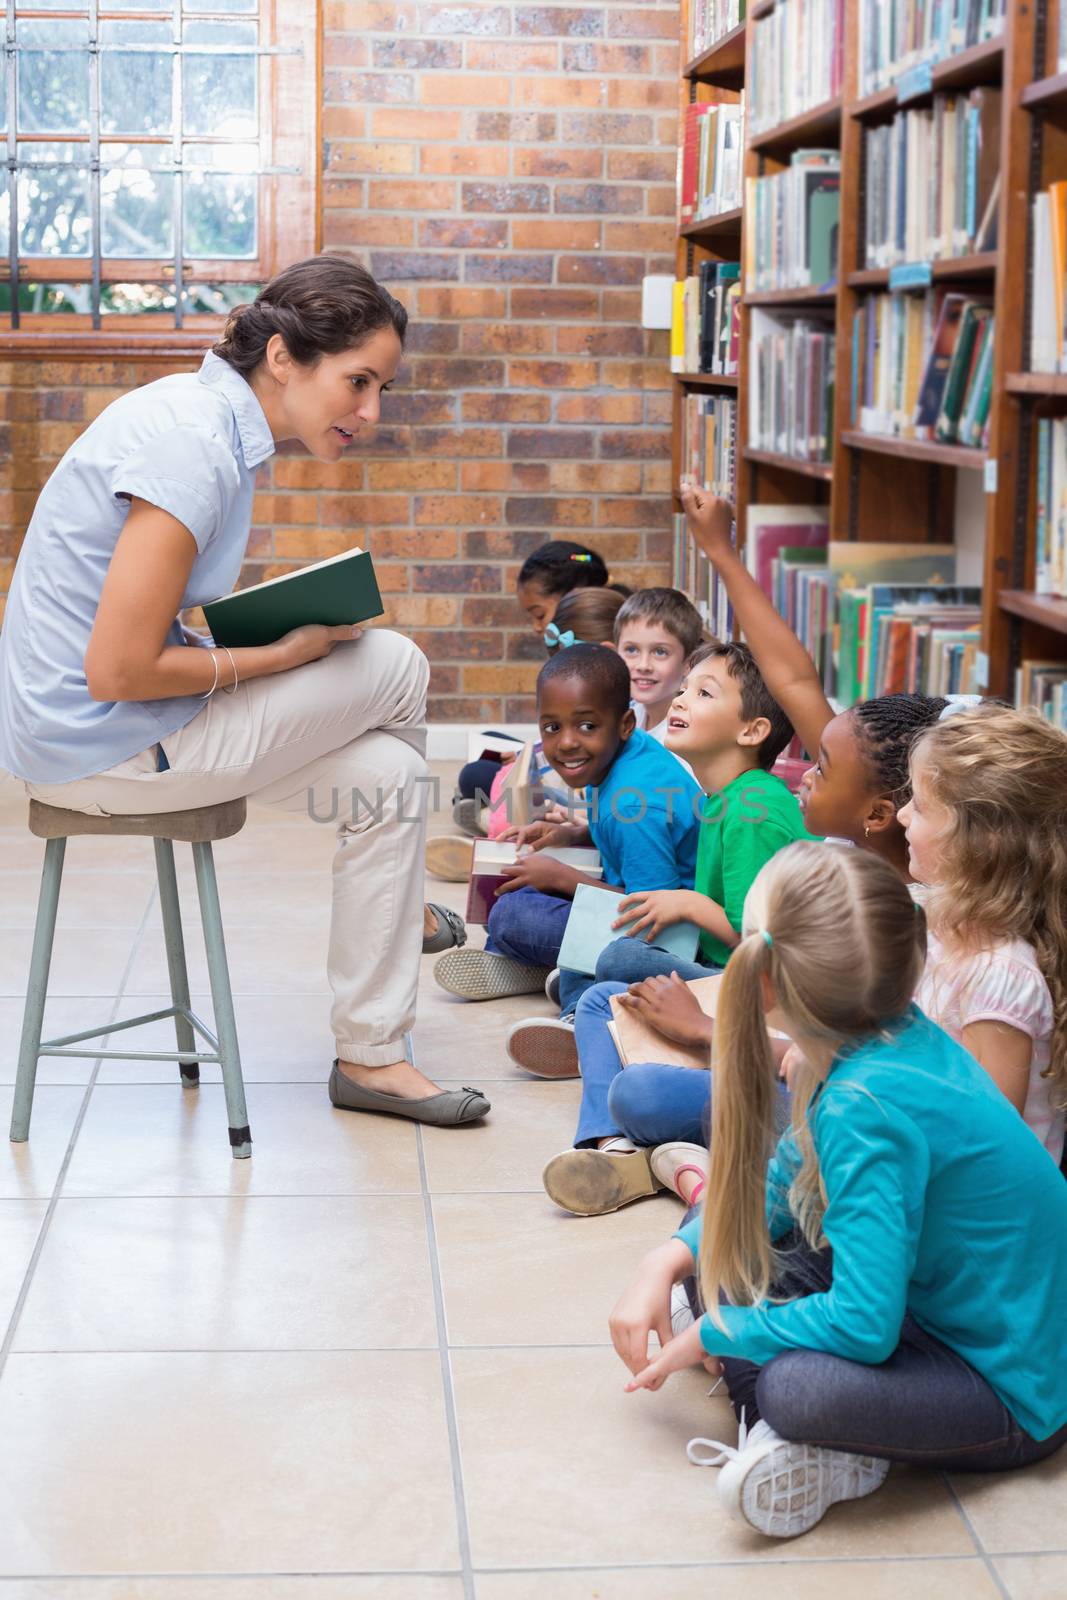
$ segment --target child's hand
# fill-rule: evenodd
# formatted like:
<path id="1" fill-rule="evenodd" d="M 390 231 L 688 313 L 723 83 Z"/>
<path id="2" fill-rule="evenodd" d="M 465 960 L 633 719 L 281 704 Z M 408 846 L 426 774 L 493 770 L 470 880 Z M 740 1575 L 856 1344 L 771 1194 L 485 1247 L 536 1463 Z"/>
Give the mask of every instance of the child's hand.
<path id="1" fill-rule="evenodd" d="M 654 1331 L 662 1348 L 670 1343 L 673 1337 L 670 1312 L 671 1278 L 649 1269 L 647 1261 L 620 1298 L 610 1315 L 609 1326 L 613 1344 L 617 1354 L 634 1376 L 648 1366 L 648 1346 L 650 1334 Z"/>
<path id="2" fill-rule="evenodd" d="M 696 485 L 693 480 L 683 478 L 680 485 L 680 495 L 684 511 L 697 543 L 713 562 L 717 555 L 731 551 L 730 529 L 734 518 L 734 509 L 727 500 L 714 497 Z"/>
<path id="3" fill-rule="evenodd" d="M 562 824 L 543 819 L 523 826 L 513 825 L 498 836 L 502 842 L 514 842 L 519 850 L 526 848 L 536 851 L 549 847 L 562 848 L 582 843 L 589 837 L 585 825 L 571 821 Z"/>
<path id="4" fill-rule="evenodd" d="M 668 976 L 656 975 L 631 986 L 627 993 L 618 995 L 620 1007 L 633 1010 L 648 1024 L 665 1037 L 687 1046 L 710 1046 L 713 1033 L 713 1020 L 702 1009 L 684 980 L 676 972 Z"/>
<path id="5" fill-rule="evenodd" d="M 643 935 L 647 941 L 653 940 L 664 928 L 685 920 L 692 891 L 682 890 L 667 890 L 636 893 L 625 896 L 619 902 L 620 917 L 612 924 L 613 929 L 626 929 L 627 936 Z"/>
<path id="6" fill-rule="evenodd" d="M 691 1366 L 702 1364 L 710 1371 L 721 1371 L 721 1365 L 708 1359 L 700 1338 L 700 1325 L 698 1321 L 667 1343 L 658 1357 L 634 1375 L 625 1388 L 626 1392 L 631 1393 L 644 1388 L 653 1391 L 658 1390 L 671 1374 Z"/>
<path id="7" fill-rule="evenodd" d="M 518 861 L 515 866 L 502 868 L 500 875 L 507 880 L 496 891 L 497 897 L 520 888 L 532 887 L 546 894 L 572 897 L 578 876 L 574 869 L 552 858 L 531 853 Z"/>

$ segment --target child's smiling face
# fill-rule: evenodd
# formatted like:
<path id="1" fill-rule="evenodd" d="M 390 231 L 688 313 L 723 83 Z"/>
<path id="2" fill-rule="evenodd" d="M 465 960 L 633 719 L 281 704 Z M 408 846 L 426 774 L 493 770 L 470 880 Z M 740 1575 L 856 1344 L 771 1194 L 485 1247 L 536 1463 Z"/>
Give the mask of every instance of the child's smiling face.
<path id="1" fill-rule="evenodd" d="M 633 712 L 628 709 L 621 719 L 599 699 L 595 687 L 578 676 L 562 675 L 551 679 L 541 687 L 538 710 L 540 732 L 545 758 L 567 785 L 575 789 L 598 785 L 605 776 L 621 745 L 631 736 L 635 726 Z"/>
<path id="2" fill-rule="evenodd" d="M 666 748 L 682 757 L 713 755 L 737 745 L 749 724 L 743 717 L 741 707 L 741 684 L 730 674 L 725 658 L 711 657 L 692 667 L 670 705 L 665 742 Z"/>
<path id="3" fill-rule="evenodd" d="M 630 673 L 632 698 L 642 705 L 655 705 L 676 694 L 684 674 L 685 650 L 678 638 L 660 623 L 647 621 L 643 618 L 632 618 L 621 628 L 616 648 Z"/>

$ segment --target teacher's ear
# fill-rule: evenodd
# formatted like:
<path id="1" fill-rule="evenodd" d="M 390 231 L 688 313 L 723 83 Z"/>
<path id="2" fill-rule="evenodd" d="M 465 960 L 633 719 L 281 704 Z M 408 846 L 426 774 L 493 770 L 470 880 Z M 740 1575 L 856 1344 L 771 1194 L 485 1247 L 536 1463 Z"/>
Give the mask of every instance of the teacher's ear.
<path id="1" fill-rule="evenodd" d="M 265 347 L 263 360 L 269 376 L 284 387 L 291 378 L 294 364 L 292 356 L 281 334 L 275 333 L 269 339 Z"/>

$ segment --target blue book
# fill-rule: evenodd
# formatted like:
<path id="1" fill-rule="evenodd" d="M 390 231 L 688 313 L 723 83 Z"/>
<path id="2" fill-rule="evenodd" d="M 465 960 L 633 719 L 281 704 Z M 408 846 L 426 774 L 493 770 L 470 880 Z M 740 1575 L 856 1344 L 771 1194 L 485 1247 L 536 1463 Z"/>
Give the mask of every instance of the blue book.
<path id="1" fill-rule="evenodd" d="M 607 945 L 626 935 L 626 929 L 614 929 L 612 925 L 619 917 L 620 895 L 584 882 L 577 886 L 559 955 L 559 968 L 594 976 L 598 958 Z M 672 925 L 660 932 L 652 943 L 652 947 L 670 953 L 685 962 L 695 962 L 700 931 L 696 925 L 687 922 Z"/>

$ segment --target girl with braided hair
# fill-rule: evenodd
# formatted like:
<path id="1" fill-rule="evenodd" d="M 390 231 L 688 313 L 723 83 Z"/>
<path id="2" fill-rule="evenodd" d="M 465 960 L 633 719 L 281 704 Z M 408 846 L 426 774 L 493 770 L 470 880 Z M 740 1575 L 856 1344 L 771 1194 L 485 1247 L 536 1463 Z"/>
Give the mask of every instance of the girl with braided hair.
<path id="1" fill-rule="evenodd" d="M 741 628 L 774 699 L 781 705 L 815 764 L 804 776 L 798 798 L 809 834 L 845 839 L 880 856 L 907 878 L 909 850 L 896 812 L 909 799 L 908 760 L 914 739 L 937 722 L 950 703 L 945 698 L 911 694 L 894 694 L 867 700 L 837 715 L 826 697 L 812 659 L 739 558 L 730 541 L 733 507 L 686 482 L 681 489 L 682 502 L 697 543 L 715 566 L 726 587 Z"/>

